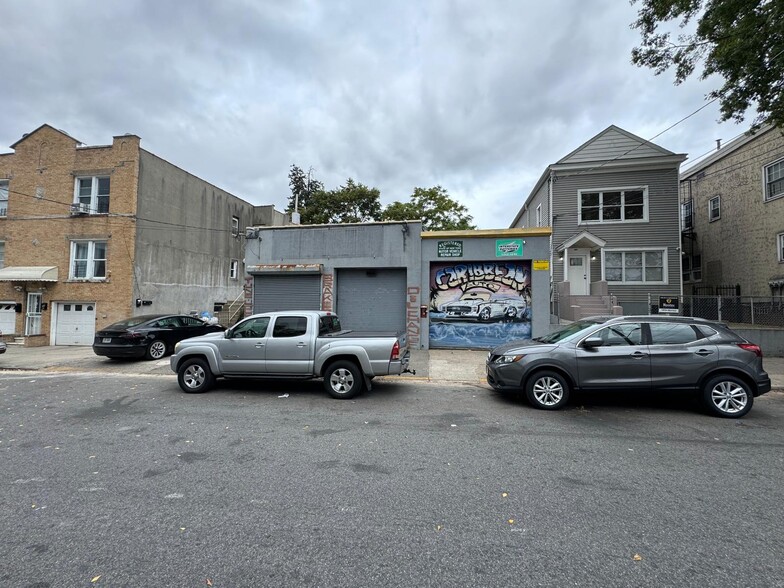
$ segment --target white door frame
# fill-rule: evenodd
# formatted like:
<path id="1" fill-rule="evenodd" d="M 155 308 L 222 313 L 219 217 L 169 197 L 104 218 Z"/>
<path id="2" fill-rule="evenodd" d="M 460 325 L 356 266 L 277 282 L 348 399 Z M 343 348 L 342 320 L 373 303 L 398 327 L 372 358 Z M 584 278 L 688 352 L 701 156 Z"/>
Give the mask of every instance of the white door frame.
<path id="1" fill-rule="evenodd" d="M 42 315 L 41 308 L 43 292 L 27 292 L 25 312 L 25 336 L 40 335 L 42 331 Z M 31 312 L 31 306 L 38 309 Z"/>
<path id="2" fill-rule="evenodd" d="M 570 282 L 570 295 L 590 295 L 591 273 L 591 269 L 590 265 L 591 257 L 591 253 L 589 249 L 574 249 L 565 249 L 564 260 L 564 269 L 565 281 Z M 574 257 L 583 257 L 584 281 L 580 292 L 577 291 L 576 284 L 571 281 L 569 277 L 569 259 Z"/>

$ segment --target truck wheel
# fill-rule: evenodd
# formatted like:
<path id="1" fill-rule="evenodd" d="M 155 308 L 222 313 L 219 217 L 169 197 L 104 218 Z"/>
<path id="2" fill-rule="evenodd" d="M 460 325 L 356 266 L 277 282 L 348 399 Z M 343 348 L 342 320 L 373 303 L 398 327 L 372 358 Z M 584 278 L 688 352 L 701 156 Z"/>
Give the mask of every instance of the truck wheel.
<path id="1" fill-rule="evenodd" d="M 178 383 L 181 389 L 187 393 L 200 393 L 205 392 L 213 386 L 215 379 L 206 360 L 201 358 L 195 358 L 184 361 L 179 367 L 178 372 Z"/>
<path id="2" fill-rule="evenodd" d="M 343 360 L 334 362 L 328 366 L 324 373 L 324 386 L 326 390 L 333 398 L 340 399 L 349 399 L 354 397 L 360 393 L 364 385 L 362 372 L 356 364 L 352 362 Z"/>

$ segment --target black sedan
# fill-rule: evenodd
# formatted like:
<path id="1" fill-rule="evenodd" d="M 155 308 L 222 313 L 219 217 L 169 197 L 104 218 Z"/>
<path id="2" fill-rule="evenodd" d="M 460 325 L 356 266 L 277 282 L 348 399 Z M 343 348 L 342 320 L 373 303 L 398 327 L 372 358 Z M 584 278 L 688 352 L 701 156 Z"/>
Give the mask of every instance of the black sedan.
<path id="1" fill-rule="evenodd" d="M 93 350 L 98 355 L 115 359 L 120 358 L 144 358 L 152 360 L 159 359 L 172 352 L 176 343 L 184 339 L 214 332 L 225 331 L 224 327 L 218 324 L 210 324 L 196 317 L 178 314 L 157 314 L 136 316 L 113 324 L 97 332 L 93 344 Z"/>

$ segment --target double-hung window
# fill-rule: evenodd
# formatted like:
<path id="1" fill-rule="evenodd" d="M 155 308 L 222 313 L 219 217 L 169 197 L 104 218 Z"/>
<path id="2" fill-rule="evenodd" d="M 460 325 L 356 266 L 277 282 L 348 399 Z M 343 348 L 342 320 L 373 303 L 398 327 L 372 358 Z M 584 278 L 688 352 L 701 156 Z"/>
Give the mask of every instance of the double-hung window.
<path id="1" fill-rule="evenodd" d="M 75 198 L 74 203 L 79 206 L 81 211 L 90 214 L 105 214 L 109 212 L 110 187 L 110 178 L 107 176 L 95 176 L 91 177 L 76 177 Z"/>
<path id="2" fill-rule="evenodd" d="M 237 259 L 232 259 L 230 263 L 230 279 L 237 279 L 238 277 L 238 269 L 239 263 Z"/>
<path id="3" fill-rule="evenodd" d="M 666 283 L 666 249 L 658 249 L 610 250 L 604 249 L 604 278 L 608 283 L 623 284 L 643 284 Z"/>
<path id="4" fill-rule="evenodd" d="M 106 278 L 107 245 L 107 241 L 72 241 L 71 248 L 70 279 L 95 279 L 100 280 Z"/>
<path id="5" fill-rule="evenodd" d="M 777 161 L 764 167 L 763 178 L 765 190 L 765 200 L 769 200 L 784 196 L 784 158 Z"/>
<path id="6" fill-rule="evenodd" d="M 4 263 L 5 253 L 5 243 L 4 241 L 0 241 L 0 268 L 1 268 L 5 267 Z"/>
<path id="7" fill-rule="evenodd" d="M 239 234 L 239 218 L 235 216 L 232 216 L 231 221 L 231 235 L 234 236 L 238 236 Z"/>
<path id="8" fill-rule="evenodd" d="M 721 215 L 721 200 L 719 194 L 709 200 L 709 223 L 720 219 Z"/>
<path id="9" fill-rule="evenodd" d="M 0 180 L 0 217 L 6 217 L 7 213 L 9 190 L 9 180 Z"/>
<path id="10" fill-rule="evenodd" d="M 579 216 L 578 223 L 583 224 L 631 222 L 643 222 L 648 220 L 648 192 L 647 187 L 636 187 L 634 188 L 624 188 L 597 190 L 579 190 L 578 195 Z"/>
<path id="11" fill-rule="evenodd" d="M 541 204 L 539 204 L 536 209 L 536 224 L 537 228 L 542 226 L 542 215 Z"/>
<path id="12" fill-rule="evenodd" d="M 694 228 L 693 221 L 693 200 L 689 199 L 681 204 L 682 230 L 688 230 Z"/>

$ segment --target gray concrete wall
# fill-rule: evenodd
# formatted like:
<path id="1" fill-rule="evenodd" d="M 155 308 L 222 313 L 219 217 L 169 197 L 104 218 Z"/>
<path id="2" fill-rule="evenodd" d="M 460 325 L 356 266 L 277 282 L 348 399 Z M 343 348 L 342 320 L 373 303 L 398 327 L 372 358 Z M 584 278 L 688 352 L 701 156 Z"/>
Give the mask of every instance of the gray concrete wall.
<path id="1" fill-rule="evenodd" d="M 422 242 L 422 281 L 423 305 L 429 302 L 430 282 L 430 263 L 454 262 L 456 264 L 466 264 L 473 262 L 536 260 L 550 260 L 549 229 L 507 229 L 496 231 L 429 232 L 424 234 Z M 532 315 L 532 337 L 547 334 L 550 330 L 550 269 L 535 270 L 532 263 L 531 281 Z M 496 257 L 496 240 L 522 238 L 525 242 L 522 257 Z M 438 257 L 438 241 L 455 240 L 463 242 L 463 256 L 456 258 Z M 422 319 L 422 347 L 429 348 L 429 319 Z"/>
<path id="2" fill-rule="evenodd" d="M 136 313 L 165 312 L 212 311 L 215 302 L 230 302 L 241 296 L 244 274 L 243 259 L 245 251 L 244 228 L 253 222 L 254 206 L 142 149 L 140 153 L 135 264 L 134 296 L 153 303 L 136 309 Z M 239 260 L 237 280 L 229 278 L 231 259 Z M 232 216 L 239 218 L 239 232 L 232 234 Z"/>

